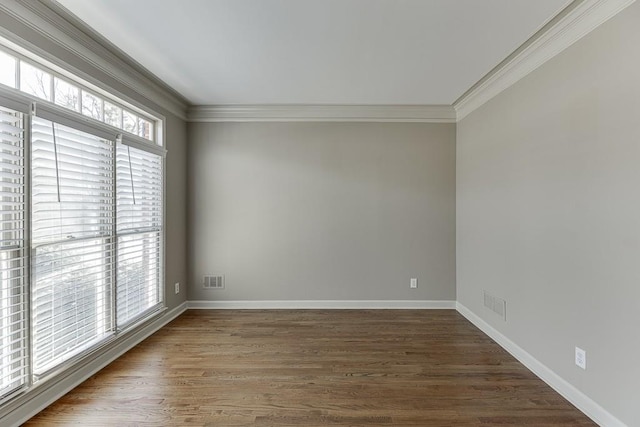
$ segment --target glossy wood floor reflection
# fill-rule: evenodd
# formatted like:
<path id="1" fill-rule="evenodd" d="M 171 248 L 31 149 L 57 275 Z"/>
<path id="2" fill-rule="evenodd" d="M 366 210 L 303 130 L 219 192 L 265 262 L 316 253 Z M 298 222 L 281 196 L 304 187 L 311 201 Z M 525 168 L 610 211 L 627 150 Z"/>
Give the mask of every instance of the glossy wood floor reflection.
<path id="1" fill-rule="evenodd" d="M 593 426 L 592 422 L 454 310 L 267 310 L 200 311 L 190 310 L 31 420 L 27 426 L 226 426 L 231 425 L 288 426 Z"/>

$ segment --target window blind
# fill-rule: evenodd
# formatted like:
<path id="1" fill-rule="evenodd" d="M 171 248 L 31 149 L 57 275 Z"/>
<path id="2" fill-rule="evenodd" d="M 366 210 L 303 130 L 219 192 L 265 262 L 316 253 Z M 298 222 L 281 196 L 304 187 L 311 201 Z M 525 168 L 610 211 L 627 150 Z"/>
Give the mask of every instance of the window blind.
<path id="1" fill-rule="evenodd" d="M 117 227 L 117 249 L 118 257 L 116 301 L 118 326 L 122 327 L 159 305 L 162 299 L 160 285 L 161 281 L 162 247 L 163 184 L 162 169 L 163 160 L 161 156 L 118 142 L 116 149 Z"/>
<path id="2" fill-rule="evenodd" d="M 0 396 L 4 396 L 27 383 L 27 336 L 25 279 L 26 275 L 25 230 L 25 196 L 24 119 L 21 113 L 0 106 L 0 332 Z"/>
<path id="3" fill-rule="evenodd" d="M 0 72 L 5 71 L 5 80 L 0 75 L 0 407 L 21 393 L 29 390 L 41 378 L 52 376 L 73 365 L 123 330 L 133 327 L 161 308 L 164 296 L 163 238 L 163 177 L 164 157 L 162 120 L 117 97 L 106 88 L 98 94 L 77 76 L 65 72 L 63 76 L 32 55 L 28 58 L 4 46 L 0 46 Z M 98 109 L 84 109 L 87 99 Z M 117 144 L 117 133 L 124 135 Z"/>
<path id="4" fill-rule="evenodd" d="M 115 261 L 113 236 L 114 218 L 114 149 L 112 141 L 38 117 L 32 117 L 31 181 L 32 195 L 32 267 L 31 296 L 33 362 L 34 374 L 42 374 L 63 361 L 79 353 L 113 333 L 112 308 L 113 265 Z"/>

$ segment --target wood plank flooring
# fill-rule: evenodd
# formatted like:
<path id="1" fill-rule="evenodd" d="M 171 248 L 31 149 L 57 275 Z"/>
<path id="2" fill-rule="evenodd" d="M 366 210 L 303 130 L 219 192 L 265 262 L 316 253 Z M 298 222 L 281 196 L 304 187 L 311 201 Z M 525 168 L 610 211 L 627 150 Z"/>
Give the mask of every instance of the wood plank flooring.
<path id="1" fill-rule="evenodd" d="M 28 426 L 338 426 L 592 426 L 592 422 L 454 310 L 232 310 L 204 311 L 190 310 L 29 421 Z"/>

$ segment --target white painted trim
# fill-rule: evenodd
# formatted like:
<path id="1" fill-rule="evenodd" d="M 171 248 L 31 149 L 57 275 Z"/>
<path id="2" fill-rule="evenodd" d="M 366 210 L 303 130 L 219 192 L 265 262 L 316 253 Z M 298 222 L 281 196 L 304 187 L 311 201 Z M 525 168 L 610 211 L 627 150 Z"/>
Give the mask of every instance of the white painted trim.
<path id="1" fill-rule="evenodd" d="M 580 0 L 579 4 L 531 42 L 523 49 L 497 68 L 454 103 L 458 122 L 466 116 L 567 48 L 634 2 L 636 0 Z"/>
<path id="2" fill-rule="evenodd" d="M 627 427 L 626 425 L 595 402 L 482 319 L 462 304 L 456 301 L 402 300 L 332 300 L 323 301 L 301 300 L 296 301 L 188 301 L 158 317 L 131 334 L 124 337 L 103 353 L 62 377 L 32 391 L 16 398 L 7 405 L 5 414 L 0 419 L 0 424 L 10 426 L 19 426 L 132 348 L 173 320 L 188 309 L 455 309 L 540 378 L 584 413 L 601 426 L 614 427 Z"/>
<path id="3" fill-rule="evenodd" d="M 266 301 L 188 301 L 186 306 L 190 309 L 456 309 L 456 301 L 416 300 L 270 300 Z"/>
<path id="4" fill-rule="evenodd" d="M 456 123 L 456 112 L 452 106 L 444 105 L 215 105 L 213 106 L 195 106 L 190 109 L 188 115 L 188 121 L 195 122 L 410 122 L 433 123 Z"/>
<path id="5" fill-rule="evenodd" d="M 23 395 L 18 396 L 3 408 L 4 415 L 0 416 L 0 425 L 7 426 L 19 426 L 61 397 L 115 360 L 184 312 L 187 308 L 187 303 L 185 302 L 170 310 L 129 334 L 125 335 L 120 339 L 115 341 L 112 346 L 92 359 L 58 378 L 53 379 L 42 386 L 37 386 Z"/>
<path id="6" fill-rule="evenodd" d="M 100 40 L 98 35 L 85 24 L 54 1 L 48 0 L 37 1 L 25 0 L 1 0 L 0 5 L 0 12 L 7 14 L 20 24 L 60 46 L 125 86 L 181 118 L 186 119 L 187 103 L 165 84 L 145 70 L 133 60 L 111 46 L 105 41 Z M 17 34 L 12 33 L 1 27 L 0 34 L 15 43 L 31 50 L 48 61 L 66 69 L 74 65 L 65 63 Z M 94 84 L 91 77 L 74 69 L 69 70 Z M 97 86 L 105 86 L 101 81 Z"/>
<path id="7" fill-rule="evenodd" d="M 174 91 L 114 47 L 52 0 L 33 1 L 21 0 L 3 0 L 0 4 L 0 11 L 95 67 L 120 83 L 181 118 L 196 122 L 256 121 L 341 122 L 399 122 L 454 123 L 461 120 L 473 111 L 527 75 L 634 2 L 636 0 L 576 0 L 570 11 L 555 21 L 520 50 L 480 81 L 451 106 L 447 105 L 236 105 L 196 106 L 186 112 L 187 102 Z M 30 45 L 28 41 L 2 30 L 1 34 L 19 44 Z M 53 63 L 60 61 L 35 46 L 30 47 Z"/>
<path id="8" fill-rule="evenodd" d="M 456 307 L 457 311 L 497 343 L 531 371 L 590 418 L 601 426 L 614 427 L 626 427 L 625 424 L 590 398 L 539 361 L 500 332 L 482 319 L 461 303 L 457 302 Z"/>

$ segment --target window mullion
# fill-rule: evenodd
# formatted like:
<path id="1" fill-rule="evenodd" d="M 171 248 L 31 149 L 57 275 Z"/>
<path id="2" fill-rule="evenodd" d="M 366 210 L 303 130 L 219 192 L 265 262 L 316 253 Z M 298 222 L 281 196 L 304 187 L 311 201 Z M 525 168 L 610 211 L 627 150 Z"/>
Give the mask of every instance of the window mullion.
<path id="1" fill-rule="evenodd" d="M 113 166 L 112 164 L 113 178 L 112 213 L 111 240 L 113 261 L 111 271 L 111 310 L 112 330 L 114 330 L 116 334 L 119 332 L 117 318 L 117 280 L 118 258 L 117 214 L 117 148 L 122 138 L 120 134 L 116 138 L 112 150 Z"/>
<path id="2" fill-rule="evenodd" d="M 54 103 L 55 105 L 55 79 L 53 75 L 52 75 L 50 79 L 50 84 L 49 82 L 50 87 L 50 91 L 51 97 L 50 102 Z"/>
<path id="3" fill-rule="evenodd" d="M 31 297 L 31 279 L 33 276 L 31 258 L 32 254 L 31 250 L 32 246 L 31 233 L 32 226 L 31 221 L 31 160 L 32 122 L 35 106 L 30 107 L 30 114 L 24 114 L 25 139 L 24 156 L 25 211 L 24 218 L 25 223 L 24 248 L 26 257 L 25 276 L 25 302 L 27 313 L 25 317 L 27 322 L 26 329 L 28 331 L 27 338 L 27 350 L 28 354 L 27 367 L 27 387 L 31 386 L 35 381 L 34 375 L 33 362 L 34 358 L 33 337 L 34 326 L 32 322 Z"/>
<path id="4" fill-rule="evenodd" d="M 21 62 L 20 60 L 16 60 L 15 75 L 16 73 L 15 79 L 16 77 L 16 83 L 15 85 L 16 89 L 21 90 L 21 77 L 20 79 L 21 71 Z"/>

